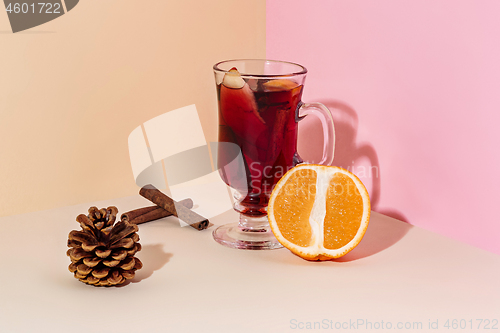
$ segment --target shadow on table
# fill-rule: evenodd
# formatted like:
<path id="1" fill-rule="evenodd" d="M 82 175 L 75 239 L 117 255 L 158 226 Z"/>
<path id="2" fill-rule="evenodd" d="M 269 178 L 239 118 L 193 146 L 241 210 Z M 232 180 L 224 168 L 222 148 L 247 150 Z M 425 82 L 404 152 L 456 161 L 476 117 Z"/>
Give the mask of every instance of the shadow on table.
<path id="1" fill-rule="evenodd" d="M 355 249 L 344 256 L 334 260 L 336 262 L 349 262 L 371 256 L 380 252 L 392 246 L 404 237 L 413 226 L 405 222 L 394 220 L 393 218 L 373 212 L 366 232 L 362 240 Z"/>
<path id="2" fill-rule="evenodd" d="M 230 209 L 220 214 L 210 218 L 210 227 L 214 227 L 211 229 L 213 230 L 222 225 L 230 223 L 238 222 L 239 220 L 239 216 L 234 209 Z"/>
<path id="3" fill-rule="evenodd" d="M 137 255 L 143 264 L 143 268 L 137 271 L 135 276 L 130 282 L 134 283 L 142 281 L 144 279 L 148 278 L 156 271 L 162 268 L 169 261 L 173 254 L 164 252 L 163 249 L 163 244 L 154 244 L 150 245 L 144 245 L 141 250 Z M 125 285 L 129 283 L 123 284 Z"/>

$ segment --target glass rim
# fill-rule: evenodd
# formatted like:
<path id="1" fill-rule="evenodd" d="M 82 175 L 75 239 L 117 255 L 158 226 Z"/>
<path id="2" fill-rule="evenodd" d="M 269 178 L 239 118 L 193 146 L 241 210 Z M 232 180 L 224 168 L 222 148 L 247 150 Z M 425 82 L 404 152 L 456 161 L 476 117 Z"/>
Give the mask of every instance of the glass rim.
<path id="1" fill-rule="evenodd" d="M 241 76 L 249 77 L 266 78 L 286 77 L 290 77 L 307 74 L 307 69 L 303 66 L 299 64 L 291 62 L 279 60 L 265 59 L 233 59 L 221 61 L 217 63 L 213 67 L 214 72 L 226 73 L 230 71 L 219 68 L 219 65 L 232 62 L 257 61 L 263 62 L 280 63 L 291 65 L 299 67 L 299 71 L 283 74 L 256 74 L 241 72 L 240 73 Z"/>

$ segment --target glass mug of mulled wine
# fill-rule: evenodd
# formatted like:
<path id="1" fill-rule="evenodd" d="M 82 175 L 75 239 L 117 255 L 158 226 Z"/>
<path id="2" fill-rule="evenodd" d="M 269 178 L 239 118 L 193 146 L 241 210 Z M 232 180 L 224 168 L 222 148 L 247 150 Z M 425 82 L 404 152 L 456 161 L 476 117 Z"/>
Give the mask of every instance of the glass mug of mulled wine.
<path id="1" fill-rule="evenodd" d="M 267 217 L 267 206 L 273 187 L 287 171 L 303 161 L 297 153 L 298 122 L 307 115 L 316 115 L 322 123 L 324 140 L 322 164 L 329 165 L 333 160 L 335 136 L 332 116 L 328 108 L 319 103 L 302 103 L 301 98 L 307 71 L 305 67 L 290 62 L 252 59 L 222 61 L 213 66 L 217 86 L 219 133 L 218 147 L 216 155 L 219 173 L 224 182 L 234 190 L 235 198 L 234 208 L 240 215 L 239 222 L 223 225 L 214 230 L 213 236 L 216 241 L 228 247 L 246 249 L 272 249 L 281 247 L 270 229 Z"/>

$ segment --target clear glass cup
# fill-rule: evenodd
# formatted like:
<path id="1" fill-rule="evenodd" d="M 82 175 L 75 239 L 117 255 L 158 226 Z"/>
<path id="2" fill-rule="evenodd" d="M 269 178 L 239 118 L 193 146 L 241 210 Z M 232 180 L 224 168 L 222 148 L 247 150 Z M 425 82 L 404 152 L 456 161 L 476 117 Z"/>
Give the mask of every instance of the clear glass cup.
<path id="1" fill-rule="evenodd" d="M 278 180 L 292 167 L 303 162 L 297 152 L 298 122 L 307 115 L 317 116 L 321 120 L 324 136 L 323 157 L 320 164 L 330 165 L 333 160 L 335 140 L 334 124 L 330 111 L 321 103 L 302 103 L 301 98 L 307 71 L 305 67 L 290 62 L 254 59 L 220 61 L 213 68 L 216 82 L 219 113 L 219 135 L 217 157 L 219 173 L 226 184 L 234 189 L 235 199 L 234 209 L 240 214 L 239 222 L 223 225 L 214 230 L 213 236 L 216 241 L 231 248 L 248 249 L 273 249 L 282 247 L 270 230 L 267 214 L 267 206 L 271 192 Z"/>

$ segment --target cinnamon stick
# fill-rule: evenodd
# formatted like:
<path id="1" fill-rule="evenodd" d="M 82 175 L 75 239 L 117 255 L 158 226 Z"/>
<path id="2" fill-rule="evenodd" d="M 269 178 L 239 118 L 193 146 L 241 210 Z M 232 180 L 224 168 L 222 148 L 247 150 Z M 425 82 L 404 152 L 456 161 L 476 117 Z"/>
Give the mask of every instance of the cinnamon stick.
<path id="1" fill-rule="evenodd" d="M 172 199 L 160 191 L 152 185 L 147 185 L 142 187 L 140 191 L 140 195 L 156 204 L 158 206 L 171 213 L 194 228 L 198 230 L 203 230 L 207 228 L 209 224 L 209 220 L 205 218 L 194 212 L 188 208 Z"/>
<path id="2" fill-rule="evenodd" d="M 156 220 L 165 217 L 171 216 L 172 213 L 156 205 L 137 209 L 121 214 L 121 220 L 127 219 L 129 223 L 139 224 L 148 222 Z M 188 208 L 193 208 L 193 203 L 191 199 L 185 199 L 178 202 Z"/>

